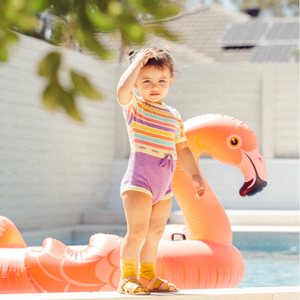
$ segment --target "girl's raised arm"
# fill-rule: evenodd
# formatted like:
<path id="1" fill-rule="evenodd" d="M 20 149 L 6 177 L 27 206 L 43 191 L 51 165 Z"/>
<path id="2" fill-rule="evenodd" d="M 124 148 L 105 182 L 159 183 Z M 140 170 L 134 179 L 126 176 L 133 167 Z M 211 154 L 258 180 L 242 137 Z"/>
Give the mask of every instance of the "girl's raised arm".
<path id="1" fill-rule="evenodd" d="M 138 75 L 141 69 L 153 55 L 152 51 L 148 49 L 143 49 L 143 50 L 139 52 L 136 56 L 134 60 L 123 74 L 120 79 L 117 86 L 117 93 L 118 101 L 121 105 L 125 105 L 131 101 L 132 97 L 132 91 Z"/>

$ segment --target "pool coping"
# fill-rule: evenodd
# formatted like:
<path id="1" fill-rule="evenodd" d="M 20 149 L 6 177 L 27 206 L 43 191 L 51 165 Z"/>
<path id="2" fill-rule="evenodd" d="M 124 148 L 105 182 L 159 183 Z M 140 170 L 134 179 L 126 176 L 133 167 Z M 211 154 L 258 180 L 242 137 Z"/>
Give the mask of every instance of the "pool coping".
<path id="1" fill-rule="evenodd" d="M 182 290 L 177 293 L 168 294 L 164 293 L 152 293 L 151 295 L 137 296 L 123 295 L 116 292 L 93 292 L 71 293 L 56 293 L 34 294 L 10 294 L 0 295 L 0 300 L 20 300 L 18 299 L 27 300 L 84 300 L 95 299 L 108 300 L 125 298 L 129 300 L 149 299 L 155 297 L 156 299 L 171 300 L 181 299 L 194 300 L 253 300 L 255 295 L 255 300 L 299 300 L 300 292 L 300 286 L 291 286 L 289 287 L 261 287 L 247 288 L 213 289 L 191 290 Z"/>
<path id="2" fill-rule="evenodd" d="M 299 210 L 289 210 L 285 211 L 271 210 L 225 210 L 230 222 L 232 231 L 233 232 L 281 232 L 300 233 L 300 214 Z M 111 221 L 103 223 L 93 223 L 71 224 L 64 227 L 56 228 L 42 229 L 20 230 L 21 233 L 24 239 L 31 239 L 35 236 L 38 236 L 41 244 L 44 238 L 54 235 L 56 239 L 63 239 L 70 234 L 74 237 L 81 235 L 85 237 L 88 232 L 98 232 L 114 234 L 120 236 L 125 231 L 126 233 L 126 223 L 113 222 L 116 218 L 119 219 L 124 217 L 124 211 L 117 212 L 112 210 L 108 215 Z M 184 224 L 182 212 L 176 210 L 171 212 L 169 217 L 168 224 Z"/>
<path id="3" fill-rule="evenodd" d="M 300 210 L 234 210 L 226 209 L 225 211 L 228 218 L 232 227 L 235 226 L 250 226 L 282 227 L 298 228 L 299 232 L 300 218 Z M 181 210 L 176 210 L 171 212 L 169 218 L 168 222 L 172 224 L 184 224 L 184 219 L 183 214 Z"/>

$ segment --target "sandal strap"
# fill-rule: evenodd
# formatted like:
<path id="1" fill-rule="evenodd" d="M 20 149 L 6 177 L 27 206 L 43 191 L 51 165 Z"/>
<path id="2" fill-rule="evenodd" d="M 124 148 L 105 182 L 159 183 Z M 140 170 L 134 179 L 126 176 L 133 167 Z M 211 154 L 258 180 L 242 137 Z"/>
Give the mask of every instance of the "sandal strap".
<path id="1" fill-rule="evenodd" d="M 133 277 L 128 277 L 122 280 L 122 283 L 124 283 L 128 282 L 133 279 L 136 279 L 136 277 L 132 276 Z"/>
<path id="2" fill-rule="evenodd" d="M 140 287 L 144 287 L 139 281 L 135 282 L 130 282 L 130 280 L 135 279 L 137 278 L 135 277 L 129 277 L 122 280 L 120 285 L 123 290 L 127 292 L 134 293 L 136 289 Z"/>
<path id="3" fill-rule="evenodd" d="M 170 283 L 166 280 L 163 280 L 159 278 L 156 276 L 154 276 L 150 281 L 142 277 L 139 278 L 140 281 L 146 285 L 149 290 L 166 290 L 168 283 L 170 285 L 169 290 L 175 290 L 175 285 Z M 162 282 L 158 289 L 156 289 L 154 288 L 154 284 L 158 279 L 162 280 Z"/>
<path id="4" fill-rule="evenodd" d="M 175 291 L 176 289 L 176 288 L 175 284 L 171 283 L 169 283 L 169 290 L 171 291 Z"/>
<path id="5" fill-rule="evenodd" d="M 127 289 L 125 290 L 131 293 L 134 293 L 135 291 L 139 286 L 138 284 L 130 282 L 127 282 L 124 287 Z"/>
<path id="6" fill-rule="evenodd" d="M 147 284 L 148 289 L 154 289 L 154 286 L 153 286 L 155 282 L 159 279 L 157 276 L 154 276 L 151 280 L 151 281 L 146 280 L 148 281 Z"/>
<path id="7" fill-rule="evenodd" d="M 158 289 L 159 290 L 166 290 L 168 283 L 168 281 L 166 280 L 162 280 L 162 282 Z"/>

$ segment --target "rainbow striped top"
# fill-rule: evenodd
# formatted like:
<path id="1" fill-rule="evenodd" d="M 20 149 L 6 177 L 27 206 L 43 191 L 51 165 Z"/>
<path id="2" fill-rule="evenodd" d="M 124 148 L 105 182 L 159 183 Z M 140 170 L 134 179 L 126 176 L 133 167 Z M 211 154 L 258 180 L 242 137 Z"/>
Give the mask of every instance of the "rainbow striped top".
<path id="1" fill-rule="evenodd" d="M 163 158 L 168 154 L 172 155 L 173 159 L 177 159 L 176 150 L 176 143 L 178 143 L 186 141 L 186 137 L 184 133 L 183 126 L 179 113 L 175 109 L 164 104 L 150 103 L 144 101 L 134 94 L 132 100 L 127 104 L 122 106 L 124 115 L 126 122 L 131 147 L 131 151 L 147 153 L 147 154 L 158 157 Z"/>

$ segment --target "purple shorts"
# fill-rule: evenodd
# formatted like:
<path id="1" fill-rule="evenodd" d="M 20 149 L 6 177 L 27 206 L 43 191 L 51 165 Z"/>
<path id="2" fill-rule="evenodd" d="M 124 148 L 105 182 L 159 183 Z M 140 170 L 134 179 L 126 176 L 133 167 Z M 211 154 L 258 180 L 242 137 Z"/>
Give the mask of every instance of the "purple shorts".
<path id="1" fill-rule="evenodd" d="M 138 191 L 143 192 L 152 197 L 153 205 L 162 200 L 167 200 L 173 196 L 172 187 L 173 176 L 176 165 L 176 160 L 173 160 L 172 156 L 168 153 L 163 159 L 140 152 L 132 152 L 129 159 L 128 167 L 121 184 L 121 197 L 124 191 Z"/>

